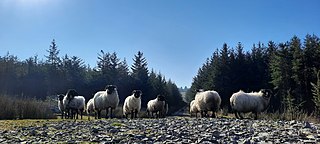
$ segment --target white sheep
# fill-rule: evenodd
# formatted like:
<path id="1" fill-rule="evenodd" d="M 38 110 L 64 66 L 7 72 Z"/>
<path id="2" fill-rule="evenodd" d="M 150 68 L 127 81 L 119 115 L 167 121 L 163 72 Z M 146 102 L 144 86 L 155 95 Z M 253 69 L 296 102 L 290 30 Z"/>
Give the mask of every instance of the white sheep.
<path id="1" fill-rule="evenodd" d="M 74 113 L 72 112 L 76 110 L 71 109 L 68 104 L 69 104 L 70 100 L 72 100 L 74 97 L 79 95 L 76 90 L 72 89 L 69 89 L 65 95 L 64 96 L 62 102 L 64 108 L 63 108 L 65 112 L 64 111 L 65 115 L 65 118 L 74 118 L 72 117 L 71 117 L 71 113 Z"/>
<path id="2" fill-rule="evenodd" d="M 95 94 L 93 99 L 94 103 L 94 108 L 97 113 L 97 116 L 100 120 L 101 116 L 101 111 L 105 109 L 106 111 L 106 118 L 108 118 L 108 113 L 110 108 L 110 117 L 114 116 L 113 115 L 113 110 L 118 106 L 119 102 L 119 98 L 116 86 L 114 85 L 110 85 L 106 86 L 106 91 L 100 91 Z"/>
<path id="3" fill-rule="evenodd" d="M 84 110 L 85 106 L 85 98 L 83 96 L 79 96 L 79 95 L 76 90 L 72 89 L 69 89 L 63 99 L 63 102 L 64 108 L 67 113 L 69 118 L 75 118 L 75 112 L 77 115 L 76 117 L 78 118 L 78 114 L 80 113 L 82 120 L 82 114 Z"/>
<path id="4" fill-rule="evenodd" d="M 127 118 L 131 113 L 131 118 L 134 119 L 132 118 L 137 118 L 137 114 L 140 112 L 141 106 L 141 97 L 142 93 L 141 90 L 134 90 L 132 93 L 132 95 L 127 97 L 124 102 L 123 109 L 123 115 Z"/>
<path id="5" fill-rule="evenodd" d="M 156 99 L 150 100 L 147 104 L 147 108 L 148 116 L 150 116 L 150 111 L 151 113 L 151 117 L 153 117 L 153 114 L 156 113 L 156 117 L 159 118 L 161 116 L 163 116 L 163 111 L 165 110 L 163 110 L 165 107 L 165 100 L 164 96 L 160 95 L 158 95 Z"/>
<path id="6" fill-rule="evenodd" d="M 262 89 L 258 92 L 256 92 L 246 93 L 240 90 L 239 92 L 233 94 L 230 99 L 230 104 L 235 113 L 235 116 L 240 119 L 241 118 L 242 120 L 241 112 L 245 113 L 250 112 L 256 113 L 254 119 L 257 119 L 258 113 L 259 113 L 265 110 L 269 104 L 270 100 L 270 98 L 272 94 L 271 90 Z"/>
<path id="7" fill-rule="evenodd" d="M 203 117 L 207 116 L 207 112 L 210 111 L 212 111 L 212 117 L 214 118 L 216 117 L 215 112 L 219 110 L 221 102 L 221 99 L 219 95 L 216 91 L 210 90 L 208 91 L 200 91 L 196 93 L 195 97 L 195 101 L 194 103 L 198 111 L 199 110 L 201 112 L 201 116 Z"/>
<path id="8" fill-rule="evenodd" d="M 76 116 L 77 120 L 79 112 L 82 120 L 83 111 L 85 110 L 85 98 L 82 96 L 75 96 L 74 98 L 69 101 L 68 106 L 71 110 L 71 115 L 72 119 L 74 117 L 75 119 L 75 115 L 74 113 L 75 111 L 77 115 Z"/>
<path id="9" fill-rule="evenodd" d="M 91 98 L 88 102 L 86 106 L 86 111 L 89 116 L 88 115 L 88 119 L 90 119 L 90 114 L 93 113 L 94 113 L 94 105 L 93 107 L 94 103 L 93 98 Z"/>
<path id="10" fill-rule="evenodd" d="M 199 111 L 197 108 L 196 103 L 195 105 L 195 100 L 192 100 L 190 103 L 190 116 L 192 117 L 193 112 L 197 118 L 197 115 Z"/>
<path id="11" fill-rule="evenodd" d="M 63 103 L 63 100 L 65 95 L 63 94 L 61 94 L 57 96 L 58 98 L 58 107 L 61 113 L 61 118 L 63 119 L 66 113 L 66 111 L 65 107 Z"/>

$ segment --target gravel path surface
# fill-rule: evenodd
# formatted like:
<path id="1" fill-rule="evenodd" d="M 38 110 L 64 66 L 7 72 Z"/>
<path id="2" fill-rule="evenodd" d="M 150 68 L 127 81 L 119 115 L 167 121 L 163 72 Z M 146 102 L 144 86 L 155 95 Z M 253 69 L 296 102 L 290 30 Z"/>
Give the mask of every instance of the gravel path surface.
<path id="1" fill-rule="evenodd" d="M 115 143 L 260 143 L 258 142 L 267 143 L 320 143 L 320 125 L 306 122 L 290 121 L 249 120 L 226 119 L 220 118 L 216 119 L 206 118 L 171 117 L 160 119 L 139 119 L 133 120 L 121 119 L 72 121 L 49 121 L 40 126 L 32 127 L 24 127 L 13 130 L 0 131 L 0 143 L 55 143 L 60 142 L 65 143 L 92 142 Z"/>

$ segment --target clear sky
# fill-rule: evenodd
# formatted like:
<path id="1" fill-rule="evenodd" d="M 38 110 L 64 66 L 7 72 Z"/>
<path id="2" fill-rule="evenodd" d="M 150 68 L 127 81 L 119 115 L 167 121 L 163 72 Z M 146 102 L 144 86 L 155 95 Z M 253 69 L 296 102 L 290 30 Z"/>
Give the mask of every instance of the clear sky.
<path id="1" fill-rule="evenodd" d="M 238 42 L 242 42 L 246 50 L 250 50 L 253 44 L 260 42 L 267 43 L 270 39 L 277 43 L 288 41 L 294 34 L 303 39 L 306 34 L 314 34 L 320 37 L 320 0 L 315 0 L 0 0 L 0 56 L 4 56 L 8 52 L 23 60 L 36 55 L 44 59 L 51 41 L 55 39 L 60 51 L 60 56 L 67 54 L 71 56 L 77 56 L 81 58 L 92 67 L 96 67 L 97 56 L 101 49 L 107 52 L 116 52 L 121 59 L 125 58 L 131 67 L 133 57 L 138 51 L 142 51 L 148 62 L 148 69 L 153 69 L 169 78 L 180 87 L 190 86 L 193 78 L 206 59 L 211 56 L 214 50 L 222 47 L 223 43 L 227 43 L 230 47 L 234 47 Z"/>

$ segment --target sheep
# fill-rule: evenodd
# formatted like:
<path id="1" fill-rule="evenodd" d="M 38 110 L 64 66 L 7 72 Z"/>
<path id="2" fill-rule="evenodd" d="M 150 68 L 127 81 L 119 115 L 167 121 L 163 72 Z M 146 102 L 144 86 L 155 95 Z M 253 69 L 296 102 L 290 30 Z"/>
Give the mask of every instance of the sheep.
<path id="1" fill-rule="evenodd" d="M 83 96 L 79 96 L 79 95 L 76 90 L 72 89 L 69 89 L 63 99 L 63 102 L 64 108 L 67 113 L 69 118 L 74 118 L 74 112 L 78 113 L 77 114 L 77 118 L 78 118 L 78 114 L 80 111 L 81 118 L 82 120 L 82 113 L 85 107 L 85 98 Z"/>
<path id="2" fill-rule="evenodd" d="M 58 107 L 61 113 L 61 118 L 63 119 L 65 115 L 66 110 L 64 106 L 63 99 L 65 95 L 63 94 L 59 94 L 61 95 L 57 95 L 58 99 Z"/>
<path id="3" fill-rule="evenodd" d="M 72 89 L 69 89 L 65 95 L 64 96 L 62 102 L 64 108 L 65 114 L 65 118 L 73 118 L 71 117 L 70 116 L 71 112 L 69 112 L 74 110 L 70 109 L 68 104 L 70 100 L 74 98 L 75 96 L 79 95 L 76 90 Z"/>
<path id="4" fill-rule="evenodd" d="M 106 111 L 106 118 L 108 118 L 108 113 L 110 108 L 110 119 L 113 115 L 112 111 L 118 106 L 119 102 L 119 98 L 117 90 L 117 87 L 114 85 L 107 85 L 105 91 L 100 91 L 95 94 L 93 99 L 94 103 L 93 105 L 95 110 L 97 114 L 98 119 L 102 118 L 101 117 L 101 111 L 105 109 Z"/>
<path id="5" fill-rule="evenodd" d="M 150 115 L 150 111 L 151 113 L 151 117 L 153 117 L 153 114 L 156 113 L 156 117 L 158 118 L 163 115 L 163 110 L 165 107 L 165 97 L 161 95 L 158 95 L 156 99 L 150 100 L 147 104 L 147 112 L 149 117 Z"/>
<path id="6" fill-rule="evenodd" d="M 200 111 L 202 117 L 203 117 L 207 116 L 207 112 L 210 111 L 212 111 L 212 116 L 210 117 L 214 118 L 216 117 L 215 112 L 220 109 L 221 99 L 219 95 L 216 91 L 210 90 L 208 91 L 201 91 L 197 92 L 195 96 L 195 100 L 194 104 L 195 104 L 197 110 Z"/>
<path id="7" fill-rule="evenodd" d="M 89 116 L 88 115 L 88 119 L 90 119 L 90 114 L 93 113 L 94 113 L 94 107 L 93 106 L 94 102 L 92 97 L 88 102 L 86 106 L 86 111 Z"/>
<path id="8" fill-rule="evenodd" d="M 192 100 L 190 103 L 190 115 L 192 118 L 192 115 L 194 112 L 197 119 L 197 115 L 199 111 L 196 106 L 195 101 L 196 100 Z"/>
<path id="9" fill-rule="evenodd" d="M 137 118 L 137 114 L 140 112 L 141 106 L 141 97 L 142 93 L 141 90 L 133 90 L 132 95 L 127 97 L 124 102 L 123 109 L 123 115 L 127 118 L 130 113 L 131 115 L 132 120 L 133 118 Z"/>
<path id="10" fill-rule="evenodd" d="M 74 112 L 76 112 L 77 116 L 76 117 L 78 120 L 78 116 L 79 112 L 82 120 L 83 111 L 85 110 L 85 98 L 82 96 L 75 96 L 74 98 L 69 101 L 68 106 L 72 111 L 71 110 L 71 115 L 72 119 L 74 116 Z"/>
<path id="11" fill-rule="evenodd" d="M 263 89 L 262 89 L 258 92 L 256 92 L 246 93 L 241 90 L 238 92 L 233 94 L 230 98 L 230 104 L 235 113 L 236 118 L 241 119 L 243 119 L 243 116 L 241 116 L 241 112 L 245 113 L 250 112 L 254 113 L 255 115 L 254 119 L 257 119 L 259 113 L 265 110 L 269 104 L 272 93 L 271 90 Z"/>

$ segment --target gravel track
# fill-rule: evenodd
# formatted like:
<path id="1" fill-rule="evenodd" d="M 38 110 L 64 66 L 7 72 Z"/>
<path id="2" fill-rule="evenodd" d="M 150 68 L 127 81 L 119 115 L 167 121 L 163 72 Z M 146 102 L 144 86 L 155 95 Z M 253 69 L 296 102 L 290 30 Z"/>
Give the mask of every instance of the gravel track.
<path id="1" fill-rule="evenodd" d="M 14 130 L 10 130 L 0 131 L 0 143 L 74 143 L 87 142 L 110 143 L 320 143 L 320 125 L 306 122 L 290 121 L 251 120 L 247 119 L 243 120 L 218 118 L 217 119 L 207 118 L 172 117 L 171 117 L 160 119 L 134 119 L 136 120 L 124 119 L 94 120 L 60 121 L 48 121 L 39 126 L 21 127 Z"/>

